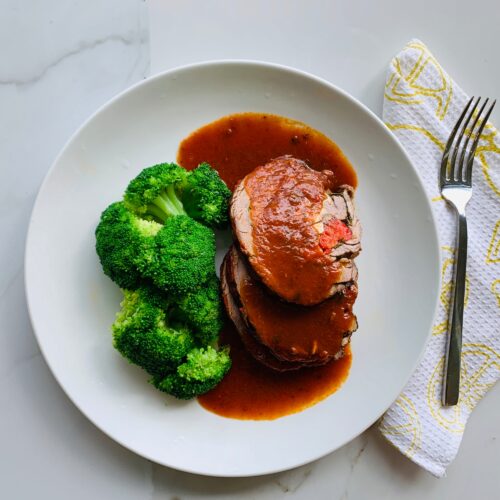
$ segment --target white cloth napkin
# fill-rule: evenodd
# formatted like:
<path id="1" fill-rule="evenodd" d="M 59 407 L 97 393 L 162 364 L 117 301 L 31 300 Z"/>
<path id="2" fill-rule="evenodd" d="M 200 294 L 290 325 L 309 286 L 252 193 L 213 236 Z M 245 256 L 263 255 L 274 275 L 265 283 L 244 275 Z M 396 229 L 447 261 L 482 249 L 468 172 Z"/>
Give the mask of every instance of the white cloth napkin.
<path id="1" fill-rule="evenodd" d="M 446 468 L 456 456 L 469 415 L 475 406 L 500 376 L 500 136 L 492 124 L 487 125 L 477 151 L 473 174 L 473 196 L 467 208 L 468 231 L 469 235 L 460 399 L 458 406 L 445 408 L 441 404 L 441 394 L 453 265 L 456 228 L 454 213 L 441 197 L 438 187 L 437 176 L 443 149 L 452 128 L 467 101 L 468 97 L 443 69 L 423 43 L 413 39 L 391 62 L 384 95 L 383 120 L 398 138 L 410 156 L 424 183 L 437 221 L 441 250 L 441 288 L 438 309 L 430 339 L 420 365 L 403 392 L 381 420 L 380 429 L 383 435 L 406 456 L 436 476 L 444 476 Z"/>

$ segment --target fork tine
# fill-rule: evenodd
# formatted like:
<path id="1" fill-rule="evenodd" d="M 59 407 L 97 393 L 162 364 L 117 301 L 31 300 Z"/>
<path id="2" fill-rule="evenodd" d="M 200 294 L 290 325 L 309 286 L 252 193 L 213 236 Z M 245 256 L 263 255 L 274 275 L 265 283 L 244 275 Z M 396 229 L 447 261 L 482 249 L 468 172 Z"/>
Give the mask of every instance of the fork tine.
<path id="1" fill-rule="evenodd" d="M 449 179 L 457 181 L 461 179 L 461 173 L 457 170 L 461 170 L 459 165 L 459 169 L 456 168 L 456 158 L 466 130 L 469 123 L 476 110 L 479 103 L 482 97 L 478 97 L 472 109 L 469 113 L 462 127 L 455 144 L 450 162 L 450 174 Z"/>
<path id="2" fill-rule="evenodd" d="M 457 180 L 461 180 L 462 182 L 466 182 L 465 176 L 466 172 L 464 168 L 464 159 L 467 149 L 468 144 L 473 134 L 475 128 L 490 98 L 486 98 L 485 102 L 482 105 L 474 120 L 470 130 L 469 134 L 466 134 L 466 139 L 461 151 L 458 167 L 458 171 Z"/>
<path id="3" fill-rule="evenodd" d="M 491 105 L 486 114 L 480 126 L 470 150 L 469 154 L 467 158 L 466 179 L 466 183 L 470 185 L 472 181 L 472 172 L 473 162 L 476 150 L 481 136 L 484 128 L 486 125 L 496 103 L 496 99 Z"/>
<path id="4" fill-rule="evenodd" d="M 444 150 L 441 164 L 440 175 L 440 182 L 443 183 L 447 180 L 447 169 L 449 153 L 454 140 L 456 134 L 461 124 L 463 119 L 469 108 L 475 96 L 472 96 L 463 110 L 452 131 L 449 138 Z"/>

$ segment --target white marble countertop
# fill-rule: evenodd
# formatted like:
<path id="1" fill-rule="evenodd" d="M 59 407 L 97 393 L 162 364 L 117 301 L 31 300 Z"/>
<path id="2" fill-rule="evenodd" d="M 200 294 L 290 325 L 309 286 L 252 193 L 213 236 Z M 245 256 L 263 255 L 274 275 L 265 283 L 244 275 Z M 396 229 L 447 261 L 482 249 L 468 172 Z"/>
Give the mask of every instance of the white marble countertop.
<path id="1" fill-rule="evenodd" d="M 372 429 L 338 451 L 314 463 L 286 472 L 263 477 L 236 479 L 205 478 L 164 468 L 137 456 L 110 440 L 81 415 L 58 387 L 40 353 L 27 314 L 23 281 L 23 259 L 26 230 L 36 191 L 58 151 L 84 119 L 116 93 L 150 74 L 148 5 L 140 0 L 0 0 L 0 235 L 0 498 L 10 499 L 101 499 L 119 498 L 123 500 L 221 498 L 411 499 L 476 498 L 500 498 L 500 385 L 492 389 L 471 416 L 458 457 L 443 480 L 437 480 L 401 456 Z M 475 91 L 499 97 L 500 67 L 495 43 L 500 6 L 495 0 L 482 1 L 476 21 L 468 15 L 474 9 L 469 3 L 420 1 L 415 13 L 393 0 L 384 3 L 355 1 L 301 2 L 151 0 L 149 8 L 162 9 L 173 21 L 160 28 L 157 16 L 151 21 L 153 48 L 151 63 L 154 71 L 200 60 L 231 57 L 262 59 L 284 63 L 319 74 L 346 89 L 379 114 L 385 72 L 390 57 L 412 37 L 421 37 L 467 92 Z M 260 35 L 262 31 L 276 34 L 273 38 Z"/>

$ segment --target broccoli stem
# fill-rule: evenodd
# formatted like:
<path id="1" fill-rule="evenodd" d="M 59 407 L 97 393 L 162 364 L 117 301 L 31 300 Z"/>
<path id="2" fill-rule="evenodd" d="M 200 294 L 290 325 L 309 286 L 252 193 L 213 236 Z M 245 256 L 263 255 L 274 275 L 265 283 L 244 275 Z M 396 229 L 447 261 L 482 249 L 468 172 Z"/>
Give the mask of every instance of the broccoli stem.
<path id="1" fill-rule="evenodd" d="M 151 214 L 152 215 L 158 218 L 163 222 L 169 217 L 177 215 L 187 215 L 181 202 L 177 196 L 173 185 L 169 185 L 163 193 L 154 200 L 152 205 L 150 205 L 148 209 Z"/>
<path id="2" fill-rule="evenodd" d="M 147 210 L 149 214 L 154 216 L 158 221 L 163 222 L 168 218 L 169 214 L 168 214 L 161 208 L 155 205 L 151 204 L 150 203 Z"/>
<path id="3" fill-rule="evenodd" d="M 182 203 L 178 197 L 173 185 L 169 185 L 167 188 L 166 192 L 169 199 L 172 204 L 176 209 L 178 213 L 175 215 L 188 215 L 185 211 Z"/>

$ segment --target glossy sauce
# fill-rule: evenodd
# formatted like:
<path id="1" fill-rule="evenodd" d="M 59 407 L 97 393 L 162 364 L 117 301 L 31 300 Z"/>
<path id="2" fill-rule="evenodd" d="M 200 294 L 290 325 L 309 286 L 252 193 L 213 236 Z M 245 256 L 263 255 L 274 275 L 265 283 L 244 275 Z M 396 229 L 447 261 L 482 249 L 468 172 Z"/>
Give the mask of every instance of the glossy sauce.
<path id="1" fill-rule="evenodd" d="M 299 361 L 313 358 L 320 360 L 332 357 L 341 350 L 344 333 L 353 331 L 357 321 L 351 310 L 357 295 L 357 287 L 353 286 L 318 305 L 307 307 L 299 306 L 284 302 L 268 292 L 263 285 L 255 280 L 246 280 L 240 291 L 241 301 L 245 306 L 245 311 L 249 321 L 253 326 L 258 335 L 260 341 L 274 352 L 276 356 L 286 361 Z"/>
<path id="2" fill-rule="evenodd" d="M 279 373 L 257 362 L 244 348 L 232 324 L 227 324 L 221 334 L 220 344 L 229 344 L 233 364 L 229 372 L 219 385 L 207 394 L 198 397 L 200 404 L 209 411 L 225 417 L 249 420 L 270 420 L 301 411 L 319 402 L 337 390 L 347 377 L 351 363 L 351 354 L 348 346 L 344 357 L 339 360 L 320 367 L 306 368 L 291 372 Z"/>
<path id="3" fill-rule="evenodd" d="M 256 169 L 245 178 L 245 190 L 251 200 L 250 213 L 252 224 L 253 251 L 250 258 L 252 266 L 267 286 L 287 301 L 307 305 L 317 304 L 330 296 L 332 287 L 341 280 L 342 272 L 341 264 L 328 256 L 320 245 L 320 235 L 315 224 L 321 221 L 321 214 L 326 196 L 325 192 L 335 186 L 335 175 L 330 171 L 319 172 L 311 169 L 302 161 L 289 157 L 282 157 Z"/>
<path id="4" fill-rule="evenodd" d="M 223 117 L 195 131 L 180 143 L 177 158 L 178 163 L 188 169 L 192 169 L 205 160 L 217 170 L 230 189 L 234 189 L 237 182 L 254 169 L 274 158 L 284 155 L 289 155 L 307 162 L 310 167 L 317 170 L 331 170 L 335 174 L 334 185 L 349 184 L 355 188 L 357 184 L 356 174 L 352 166 L 339 147 L 323 134 L 300 122 L 275 115 L 254 113 L 242 113 Z"/>
<path id="5" fill-rule="evenodd" d="M 333 171 L 332 188 L 346 183 L 356 188 L 357 182 L 355 171 L 339 148 L 326 136 L 302 123 L 274 115 L 254 113 L 245 113 L 224 117 L 201 128 L 182 141 L 176 161 L 188 170 L 205 161 L 213 166 L 231 189 L 247 174 L 272 159 L 284 155 L 289 155 L 307 162 L 310 167 L 320 171 L 326 169 Z M 233 365 L 229 373 L 215 389 L 198 398 L 203 407 L 217 414 L 231 418 L 260 420 L 273 419 L 302 410 L 320 401 L 337 390 L 347 377 L 351 363 L 351 355 L 348 347 L 344 358 L 321 367 L 305 368 L 293 372 L 278 373 L 258 363 L 243 347 L 233 324 L 228 321 L 221 335 L 220 344 L 230 344 Z"/>

